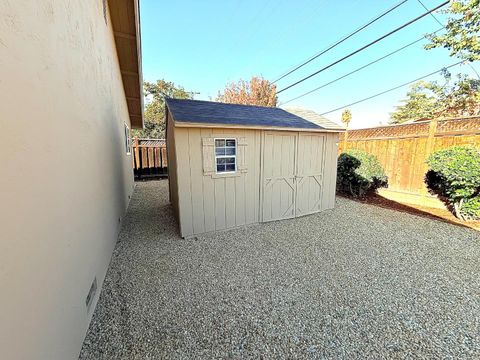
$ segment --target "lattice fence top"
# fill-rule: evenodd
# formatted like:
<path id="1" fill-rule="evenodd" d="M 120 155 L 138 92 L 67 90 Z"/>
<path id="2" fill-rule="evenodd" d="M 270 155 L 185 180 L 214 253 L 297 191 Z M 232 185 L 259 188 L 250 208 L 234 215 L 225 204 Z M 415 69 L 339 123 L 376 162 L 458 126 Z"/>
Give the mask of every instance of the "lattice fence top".
<path id="1" fill-rule="evenodd" d="M 372 139 L 412 138 L 419 137 L 429 137 L 430 121 L 426 120 L 427 121 L 422 121 L 405 124 L 383 126 L 372 128 L 353 130 L 348 131 L 348 140 L 354 141 Z M 435 136 L 440 136 L 448 134 L 473 134 L 480 133 L 480 117 L 470 117 L 472 118 L 449 119 L 437 120 L 437 125 L 435 133 Z M 340 134 L 340 139 L 344 140 L 344 134 Z"/>
<path id="2" fill-rule="evenodd" d="M 138 143 L 139 146 L 152 147 L 160 147 L 164 145 L 165 145 L 166 142 L 165 139 L 137 139 Z"/>
<path id="3" fill-rule="evenodd" d="M 475 118 L 459 119 L 452 119 L 442 120 L 438 121 L 436 133 L 438 134 L 447 133 L 460 133 L 464 134 L 473 133 L 480 133 L 480 117 L 473 117 Z"/>

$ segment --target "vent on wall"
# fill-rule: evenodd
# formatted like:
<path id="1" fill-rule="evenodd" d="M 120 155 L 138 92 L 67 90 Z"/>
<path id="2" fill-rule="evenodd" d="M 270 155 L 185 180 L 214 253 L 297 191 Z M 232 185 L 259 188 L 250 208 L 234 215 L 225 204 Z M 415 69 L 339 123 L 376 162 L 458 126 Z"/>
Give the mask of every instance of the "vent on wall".
<path id="1" fill-rule="evenodd" d="M 96 293 L 97 287 L 97 282 L 96 277 L 95 277 L 92 283 L 89 291 L 85 301 L 87 309 L 87 311 L 89 311 L 94 298 Z"/>

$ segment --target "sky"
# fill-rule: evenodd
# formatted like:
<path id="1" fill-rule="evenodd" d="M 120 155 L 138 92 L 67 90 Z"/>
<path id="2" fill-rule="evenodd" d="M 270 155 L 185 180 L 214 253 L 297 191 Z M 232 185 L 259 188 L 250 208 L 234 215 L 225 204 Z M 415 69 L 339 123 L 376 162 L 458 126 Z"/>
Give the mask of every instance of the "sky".
<path id="1" fill-rule="evenodd" d="M 318 53 L 398 3 L 401 0 L 221 0 L 176 0 L 172 1 L 140 0 L 143 70 L 144 80 L 152 82 L 162 78 L 195 93 L 195 99 L 214 100 L 227 83 L 258 76 L 273 81 L 303 61 Z M 339 77 L 382 56 L 441 28 L 432 16 L 427 16 L 363 51 L 278 95 L 281 108 L 300 107 L 313 110 L 334 121 L 339 122 L 345 105 L 413 80 L 460 61 L 451 57 L 446 49 L 425 50 L 423 46 L 427 40 L 418 43 L 354 74 L 301 98 L 282 105 L 286 101 Z M 408 0 L 405 4 L 325 54 L 276 83 L 279 90 L 314 72 L 424 13 L 424 9 L 418 0 Z M 352 114 L 351 128 L 362 128 L 387 124 L 390 114 L 405 96 L 409 86 L 405 87 L 350 107 Z M 459 72 L 476 76 L 472 69 L 465 64 L 449 69 L 453 76 Z M 443 2 L 442 0 L 422 0 L 423 4 L 430 9 Z M 443 81 L 440 73 L 424 79 Z M 446 15 L 436 12 L 437 18 L 444 24 Z M 480 65 L 476 62 L 471 65 L 480 73 Z M 328 112 L 337 108 L 343 108 L 334 112 Z"/>

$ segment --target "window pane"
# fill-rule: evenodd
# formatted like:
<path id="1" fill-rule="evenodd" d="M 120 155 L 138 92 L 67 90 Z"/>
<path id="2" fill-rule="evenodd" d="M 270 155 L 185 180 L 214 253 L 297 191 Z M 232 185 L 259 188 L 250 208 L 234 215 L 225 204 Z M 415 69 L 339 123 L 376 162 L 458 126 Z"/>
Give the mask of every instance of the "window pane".
<path id="1" fill-rule="evenodd" d="M 235 164 L 235 159 L 234 157 L 231 157 L 227 158 L 223 158 L 225 159 L 225 163 L 230 164 Z"/>
<path id="2" fill-rule="evenodd" d="M 220 147 L 225 146 L 225 140 L 221 139 L 217 139 L 216 141 L 215 139 L 215 145 L 216 147 Z"/>
<path id="3" fill-rule="evenodd" d="M 233 139 L 227 139 L 226 142 L 226 146 L 233 146 L 234 148 L 235 144 L 235 140 Z"/>
<path id="4" fill-rule="evenodd" d="M 224 155 L 225 155 L 225 148 L 223 147 L 217 147 L 215 150 L 217 156 Z"/>
<path id="5" fill-rule="evenodd" d="M 230 147 L 232 148 L 225 148 L 226 152 L 225 151 L 225 155 L 235 155 L 235 149 L 236 151 L 235 147 Z"/>
<path id="6" fill-rule="evenodd" d="M 226 171 L 235 171 L 235 164 L 227 164 L 226 167 Z"/>
<path id="7" fill-rule="evenodd" d="M 225 165 L 218 165 L 217 163 L 217 172 L 224 172 L 225 170 Z"/>
<path id="8" fill-rule="evenodd" d="M 226 158 L 218 158 L 216 159 L 217 165 L 220 164 L 225 164 L 226 162 Z"/>

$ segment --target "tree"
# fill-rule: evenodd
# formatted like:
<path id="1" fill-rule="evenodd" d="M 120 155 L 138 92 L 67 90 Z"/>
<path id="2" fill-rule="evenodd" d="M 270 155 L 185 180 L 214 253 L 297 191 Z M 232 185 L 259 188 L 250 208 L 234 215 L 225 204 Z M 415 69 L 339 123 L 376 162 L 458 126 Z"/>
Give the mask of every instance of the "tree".
<path id="1" fill-rule="evenodd" d="M 136 129 L 131 130 L 134 137 L 145 138 L 165 138 L 165 97 L 187 99 L 193 99 L 193 92 L 187 92 L 182 86 L 177 86 L 172 82 L 168 82 L 162 79 L 157 81 L 156 83 L 144 82 L 145 105 L 144 116 L 144 129 L 140 130 Z"/>
<path id="2" fill-rule="evenodd" d="M 345 126 L 347 129 L 352 118 L 352 115 L 350 110 L 349 109 L 345 109 L 342 113 L 341 118 L 342 123 L 346 125 Z"/>
<path id="3" fill-rule="evenodd" d="M 219 92 L 216 100 L 221 102 L 228 103 L 242 104 L 275 107 L 277 104 L 276 85 L 272 84 L 267 80 L 261 77 L 253 77 L 250 81 L 240 80 L 235 83 L 227 84 L 222 94 Z"/>
<path id="4" fill-rule="evenodd" d="M 450 55 L 458 57 L 472 62 L 476 60 L 480 60 L 480 0 L 452 0 L 448 9 L 442 12 L 450 15 L 445 27 L 447 31 L 444 35 L 429 34 L 428 37 L 431 42 L 424 47 L 430 49 L 442 47 L 450 50 Z"/>
<path id="5" fill-rule="evenodd" d="M 434 94 L 431 88 L 432 84 L 424 81 L 420 81 L 411 85 L 410 89 L 407 93 L 407 98 L 401 101 L 403 104 L 396 107 L 396 111 L 390 114 L 391 119 L 390 123 L 397 124 L 410 120 L 414 120 L 426 118 L 432 118 L 438 109 L 438 104 Z"/>
<path id="6" fill-rule="evenodd" d="M 450 73 L 444 71 L 445 85 L 440 85 L 435 81 L 429 82 L 421 81 L 413 84 L 402 105 L 396 107 L 396 111 L 391 114 L 391 123 L 401 123 L 410 120 L 438 117 L 450 117 L 473 116 L 480 115 L 480 80 L 474 79 L 462 74 L 457 75 L 457 79 L 452 82 Z"/>

